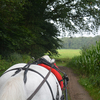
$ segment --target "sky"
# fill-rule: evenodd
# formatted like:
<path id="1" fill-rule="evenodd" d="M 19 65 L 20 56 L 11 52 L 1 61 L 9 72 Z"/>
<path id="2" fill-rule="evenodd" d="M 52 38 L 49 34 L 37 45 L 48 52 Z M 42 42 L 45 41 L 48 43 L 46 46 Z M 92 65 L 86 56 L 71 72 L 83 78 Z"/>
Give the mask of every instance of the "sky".
<path id="1" fill-rule="evenodd" d="M 89 34 L 85 32 L 84 31 L 83 35 L 79 34 L 78 33 L 73 35 L 72 37 L 91 37 L 100 36 L 100 26 L 98 31 L 95 35 L 92 33 Z M 66 32 L 65 34 L 61 32 L 61 36 L 58 37 L 61 38 L 66 37 L 71 37 L 67 35 L 69 34 Z"/>
<path id="2" fill-rule="evenodd" d="M 99 33 L 95 35 L 93 34 L 88 35 L 86 34 L 83 35 L 79 34 L 75 34 L 71 37 L 90 37 L 100 36 L 100 30 Z M 69 37 L 71 36 L 68 36 L 67 34 L 65 35 L 60 36 L 57 38 Z"/>
<path id="3" fill-rule="evenodd" d="M 86 33 L 87 34 L 83 33 L 85 35 L 82 36 L 79 34 L 74 35 L 77 37 L 91 37 L 100 36 L 100 26 L 97 33 L 97 34 L 94 35 L 92 32 L 90 35 L 86 35 L 88 34 Z"/>
<path id="4" fill-rule="evenodd" d="M 89 32 L 87 32 L 81 33 L 84 35 L 78 34 L 78 33 L 73 35 L 72 37 L 91 37 L 100 36 L 100 25 L 98 31 L 95 35 L 93 33 L 95 32 L 91 32 L 89 35 Z M 60 35 L 62 36 L 58 36 L 58 38 L 69 37 L 71 36 L 68 36 L 68 34 L 67 30 L 64 34 L 61 30 L 61 28 L 59 28 L 60 32 Z M 49 22 L 54 23 L 58 28 L 59 26 L 51 20 L 51 21 Z"/>
<path id="5" fill-rule="evenodd" d="M 95 34 L 90 33 L 92 34 L 88 35 L 83 33 L 84 35 L 79 34 L 75 34 L 74 37 L 91 37 L 100 36 L 100 30 L 99 33 L 94 35 Z"/>

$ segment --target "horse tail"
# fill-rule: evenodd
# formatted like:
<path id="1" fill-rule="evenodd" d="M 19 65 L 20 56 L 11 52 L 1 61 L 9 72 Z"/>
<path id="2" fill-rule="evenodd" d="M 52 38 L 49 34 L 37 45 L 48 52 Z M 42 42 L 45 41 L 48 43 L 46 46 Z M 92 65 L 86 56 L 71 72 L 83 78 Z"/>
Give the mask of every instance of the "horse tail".
<path id="1" fill-rule="evenodd" d="M 14 76 L 9 79 L 5 82 L 5 85 L 4 83 L 0 90 L 0 100 L 26 100 L 26 95 L 25 86 L 23 80 L 23 76 L 21 75 L 18 75 Z"/>

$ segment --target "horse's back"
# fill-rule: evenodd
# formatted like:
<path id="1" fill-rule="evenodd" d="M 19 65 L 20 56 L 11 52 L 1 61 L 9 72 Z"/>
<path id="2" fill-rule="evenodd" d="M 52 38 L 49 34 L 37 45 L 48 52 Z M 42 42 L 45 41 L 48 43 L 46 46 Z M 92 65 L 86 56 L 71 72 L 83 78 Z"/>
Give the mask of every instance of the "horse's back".
<path id="1" fill-rule="evenodd" d="M 29 71 L 27 75 L 27 79 L 26 88 L 28 92 L 28 96 L 29 98 L 30 94 L 32 94 L 44 79 L 43 77 L 47 77 L 45 76 L 47 75 L 49 71 L 45 68 L 38 65 L 31 65 L 30 68 L 38 72 L 38 73 L 30 71 Z M 40 100 L 41 97 L 41 100 L 47 100 L 48 97 L 48 100 L 52 100 L 53 99 L 52 94 L 53 92 L 54 99 L 57 93 L 57 85 L 58 83 L 59 84 L 56 78 L 52 72 L 47 79 L 47 83 L 46 81 L 44 84 L 34 97 L 34 99 L 32 100 Z M 60 92 L 61 92 L 61 90 L 60 85 L 58 85 L 59 87 Z M 61 93 L 59 93 L 60 94 L 61 96 Z M 51 91 L 50 89 L 51 87 Z M 33 87 L 35 88 L 32 88 Z"/>
<path id="2" fill-rule="evenodd" d="M 26 73 L 26 78 L 27 80 L 26 80 L 26 83 L 24 83 L 25 84 L 25 90 L 26 90 L 27 98 L 32 94 L 44 79 L 44 77 L 47 75 L 49 71 L 48 70 L 38 65 L 31 64 L 30 66 L 29 69 L 31 69 L 31 70 L 28 70 L 28 72 Z M 52 97 L 52 93 L 53 93 L 54 98 L 56 98 L 57 93 L 59 89 L 59 94 L 61 96 L 63 94 L 61 93 L 61 89 L 59 84 L 57 80 L 53 73 L 50 73 L 49 77 L 47 78 L 47 82 L 44 83 L 43 86 L 38 91 L 36 94 L 33 98 L 32 100 L 40 100 L 41 99 L 41 100 L 47 100 L 48 99 L 48 100 L 52 100 L 53 97 Z M 13 77 L 15 77 L 16 75 L 15 76 L 12 76 L 16 72 L 16 70 L 8 71 L 9 70 L 16 68 L 24 67 L 26 65 L 25 63 L 20 63 L 20 64 L 17 64 L 9 68 L 9 69 L 7 70 L 8 72 L 2 75 L 0 78 L 0 87 L 6 82 L 6 80 L 10 79 L 11 76 Z M 24 70 L 21 71 L 18 73 L 19 76 L 23 76 L 23 82 L 24 82 Z M 57 88 L 57 84 L 58 84 L 58 88 Z M 47 84 L 47 83 L 49 83 Z M 49 84 L 49 85 L 48 85 Z M 51 90 L 50 90 L 51 89 Z M 52 93 L 51 92 L 52 92 Z"/>
<path id="3" fill-rule="evenodd" d="M 4 74 L 0 77 L 0 88 L 8 79 L 11 78 L 11 76 L 15 73 L 16 70 L 11 70 L 11 69 L 19 68 L 22 67 L 26 65 L 26 63 L 19 63 L 19 64 L 16 64 L 7 69 Z M 8 70 L 11 70 L 11 71 L 8 71 Z M 8 71 L 8 72 L 7 71 Z M 7 73 L 6 73 L 7 72 Z"/>

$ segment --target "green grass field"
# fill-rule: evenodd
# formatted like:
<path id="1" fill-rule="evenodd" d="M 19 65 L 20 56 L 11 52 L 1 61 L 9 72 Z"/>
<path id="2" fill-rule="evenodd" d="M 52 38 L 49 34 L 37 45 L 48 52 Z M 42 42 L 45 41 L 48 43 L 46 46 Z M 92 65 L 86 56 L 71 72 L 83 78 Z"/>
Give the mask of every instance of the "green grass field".
<path id="1" fill-rule="evenodd" d="M 80 54 L 80 49 L 59 49 L 58 51 L 60 55 L 59 58 L 72 58 L 76 56 L 79 56 Z"/>
<path id="2" fill-rule="evenodd" d="M 81 49 L 59 49 L 58 51 L 60 55 L 58 55 L 60 56 L 56 58 L 72 58 L 76 56 L 79 56 L 81 51 L 79 50 Z"/>
<path id="3" fill-rule="evenodd" d="M 80 49 L 60 49 L 58 50 L 59 56 L 54 57 L 56 56 L 53 57 L 51 57 L 55 59 L 58 66 L 66 66 L 67 64 L 71 59 L 72 58 L 76 56 L 79 56 L 80 54 Z"/>

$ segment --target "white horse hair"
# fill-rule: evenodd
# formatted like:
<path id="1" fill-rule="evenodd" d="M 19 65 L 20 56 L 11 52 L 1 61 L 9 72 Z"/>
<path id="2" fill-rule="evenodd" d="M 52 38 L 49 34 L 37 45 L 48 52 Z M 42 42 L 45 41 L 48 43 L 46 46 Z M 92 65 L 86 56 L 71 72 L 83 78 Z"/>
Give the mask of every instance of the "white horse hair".
<path id="1" fill-rule="evenodd" d="M 27 81 L 25 85 L 23 78 L 24 80 L 24 70 L 22 70 L 17 74 L 15 76 L 11 76 L 17 71 L 15 70 L 11 70 L 13 71 L 10 71 L 4 74 L 0 77 L 0 100 L 27 100 L 29 96 L 33 93 L 43 80 L 43 78 L 38 74 L 32 71 L 28 71 L 27 74 Z M 38 92 L 35 95 L 31 100 L 53 100 L 52 97 L 51 92 L 46 82 L 45 82 Z M 54 97 L 55 100 L 56 100 L 57 91 L 59 90 L 59 100 L 60 100 L 61 96 L 62 96 L 62 92 L 58 81 L 53 73 L 51 72 L 48 78 L 47 79 L 48 83 L 49 83 L 53 93 Z M 32 64 L 31 63 L 30 68 L 38 72 L 44 76 L 45 77 L 48 73 L 49 71 L 43 67 L 42 67 L 38 65 Z M 11 69 L 23 67 L 27 64 L 25 63 L 18 63 L 20 64 L 16 64 L 9 68 L 7 71 Z M 47 56 L 43 56 L 43 58 L 44 58 L 51 63 L 54 63 L 55 60 L 54 59 L 50 59 L 50 57 L 46 55 Z M 57 87 L 58 84 L 58 89 Z"/>
<path id="2" fill-rule="evenodd" d="M 25 87 L 22 76 L 17 75 L 14 77 L 12 77 L 6 81 L 6 83 L 1 87 L 0 92 L 0 100 L 26 100 L 26 94 Z"/>

